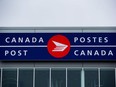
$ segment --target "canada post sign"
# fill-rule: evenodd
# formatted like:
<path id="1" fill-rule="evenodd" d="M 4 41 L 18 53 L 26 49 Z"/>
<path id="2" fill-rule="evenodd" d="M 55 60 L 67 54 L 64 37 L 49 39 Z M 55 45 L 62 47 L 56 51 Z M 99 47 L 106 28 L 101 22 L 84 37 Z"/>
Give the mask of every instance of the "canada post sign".
<path id="1" fill-rule="evenodd" d="M 10 60 L 14 61 L 16 60 L 20 61 L 24 60 L 29 61 L 92 61 L 111 61 L 109 60 L 113 61 L 116 60 L 116 33 L 0 33 L 0 60 Z"/>

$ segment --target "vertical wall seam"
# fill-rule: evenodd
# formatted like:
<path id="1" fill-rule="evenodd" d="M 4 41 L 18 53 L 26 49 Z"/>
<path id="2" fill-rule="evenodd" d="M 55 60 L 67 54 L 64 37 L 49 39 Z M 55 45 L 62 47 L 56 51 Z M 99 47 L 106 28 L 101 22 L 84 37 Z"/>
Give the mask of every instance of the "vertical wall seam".
<path id="1" fill-rule="evenodd" d="M 81 73 L 81 87 L 85 87 L 85 77 L 84 68 L 82 68 Z"/>
<path id="2" fill-rule="evenodd" d="M 17 87 L 19 86 L 19 68 L 17 68 Z"/>
<path id="3" fill-rule="evenodd" d="M 66 70 L 66 87 L 68 87 L 67 84 L 68 77 L 67 76 L 67 67 Z"/>
<path id="4" fill-rule="evenodd" d="M 100 87 L 100 83 L 101 85 L 100 80 L 100 68 L 98 68 L 98 81 L 99 87 Z"/>
<path id="5" fill-rule="evenodd" d="M 115 69 L 115 87 L 116 87 L 116 67 Z"/>
<path id="6" fill-rule="evenodd" d="M 35 66 L 33 69 L 33 87 L 35 87 Z"/>
<path id="7" fill-rule="evenodd" d="M 1 87 L 2 87 L 2 78 L 3 72 L 2 74 L 3 69 L 1 67 Z"/>
<path id="8" fill-rule="evenodd" d="M 51 85 L 51 68 L 48 69 L 50 69 L 49 74 L 49 87 L 53 87 Z"/>

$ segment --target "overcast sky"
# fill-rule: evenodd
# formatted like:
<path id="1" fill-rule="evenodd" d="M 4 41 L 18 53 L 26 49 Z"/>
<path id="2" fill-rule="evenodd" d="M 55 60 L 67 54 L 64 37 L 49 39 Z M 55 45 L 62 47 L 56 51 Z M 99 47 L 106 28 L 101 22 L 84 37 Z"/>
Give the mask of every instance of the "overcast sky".
<path id="1" fill-rule="evenodd" d="M 116 26 L 116 0 L 0 0 L 0 26 Z"/>

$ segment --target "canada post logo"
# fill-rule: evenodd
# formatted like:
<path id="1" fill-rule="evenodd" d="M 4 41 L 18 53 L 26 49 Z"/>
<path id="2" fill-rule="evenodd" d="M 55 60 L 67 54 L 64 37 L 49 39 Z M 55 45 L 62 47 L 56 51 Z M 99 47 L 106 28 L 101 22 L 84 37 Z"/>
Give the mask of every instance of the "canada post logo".
<path id="1" fill-rule="evenodd" d="M 0 33 L 0 60 L 30 60 L 28 61 L 32 60 L 37 61 L 35 60 L 46 61 L 68 61 L 66 60 L 71 61 L 69 60 L 73 61 L 82 60 L 80 61 L 87 60 L 116 60 L 116 38 L 113 37 L 116 37 L 116 33 Z"/>
<path id="2" fill-rule="evenodd" d="M 70 49 L 70 42 L 69 41 L 65 36 L 61 35 L 56 35 L 51 38 L 50 39 L 48 42 L 47 48 L 49 53 L 54 57 L 57 58 L 61 58 L 65 56 L 69 53 Z"/>

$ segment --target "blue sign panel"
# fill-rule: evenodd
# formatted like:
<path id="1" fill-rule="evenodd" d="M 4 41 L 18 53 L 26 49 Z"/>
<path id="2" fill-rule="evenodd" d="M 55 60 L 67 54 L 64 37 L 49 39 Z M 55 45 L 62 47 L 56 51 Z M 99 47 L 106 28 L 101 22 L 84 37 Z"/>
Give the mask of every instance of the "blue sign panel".
<path id="1" fill-rule="evenodd" d="M 115 61 L 116 59 L 116 33 L 0 33 L 0 60 L 4 60 L 19 61 L 59 61 L 99 61 Z"/>

